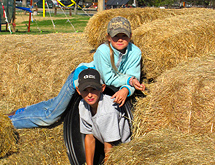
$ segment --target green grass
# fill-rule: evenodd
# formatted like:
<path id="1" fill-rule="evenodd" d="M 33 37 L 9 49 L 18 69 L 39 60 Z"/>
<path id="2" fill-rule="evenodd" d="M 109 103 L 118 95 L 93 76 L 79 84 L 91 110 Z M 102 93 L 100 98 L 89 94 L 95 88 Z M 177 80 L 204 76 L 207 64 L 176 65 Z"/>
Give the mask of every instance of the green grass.
<path id="1" fill-rule="evenodd" d="M 34 21 L 30 23 L 30 32 L 28 32 L 28 26 L 29 22 L 27 18 L 23 19 L 23 22 L 19 23 L 16 23 L 16 32 L 13 34 L 38 34 L 57 33 L 64 33 L 79 32 L 83 32 L 86 25 L 90 17 L 85 15 L 76 15 L 68 16 L 67 14 L 67 18 L 64 14 L 57 14 L 56 16 L 53 14 L 52 14 L 51 18 L 47 12 L 46 16 L 47 18 L 43 20 L 42 19 L 42 12 L 41 14 L 33 17 L 34 19 Z M 10 34 L 9 31 L 5 31 L 5 27 L 3 28 L 2 26 L 2 32 L 0 32 L 0 36 L 2 34 Z M 38 21 L 38 18 L 40 18 L 40 21 Z M 11 28 L 13 27 L 10 24 Z M 47 19 L 48 17 L 48 21 Z"/>

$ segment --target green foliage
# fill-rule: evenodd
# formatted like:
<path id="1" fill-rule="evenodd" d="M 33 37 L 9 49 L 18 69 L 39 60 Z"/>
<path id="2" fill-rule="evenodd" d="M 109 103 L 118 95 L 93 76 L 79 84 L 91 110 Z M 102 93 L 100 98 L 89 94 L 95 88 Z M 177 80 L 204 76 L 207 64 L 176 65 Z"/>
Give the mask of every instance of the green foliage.
<path id="1" fill-rule="evenodd" d="M 153 6 L 157 7 L 162 6 L 172 6 L 173 3 L 179 2 L 180 1 L 172 0 L 137 0 L 139 6 L 149 6 L 149 7 Z M 215 0 L 186 0 L 185 2 L 188 4 L 197 5 L 201 5 L 205 7 L 209 6 L 210 2 L 212 2 Z M 183 2 L 182 0 L 181 2 Z"/>
<path id="2" fill-rule="evenodd" d="M 174 0 L 138 0 L 138 5 L 141 6 L 149 6 L 149 7 L 153 6 L 157 7 L 162 6 L 168 6 L 174 3 Z"/>
<path id="3" fill-rule="evenodd" d="M 205 6 L 205 7 L 209 5 L 210 1 L 212 2 L 212 0 L 189 0 L 185 1 L 187 2 L 194 5 L 201 5 Z"/>

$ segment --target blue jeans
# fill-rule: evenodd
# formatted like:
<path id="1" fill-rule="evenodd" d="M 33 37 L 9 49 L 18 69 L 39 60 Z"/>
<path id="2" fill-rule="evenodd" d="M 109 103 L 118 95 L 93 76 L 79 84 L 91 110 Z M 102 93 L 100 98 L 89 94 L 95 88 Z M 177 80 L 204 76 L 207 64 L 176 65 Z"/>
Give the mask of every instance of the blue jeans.
<path id="1" fill-rule="evenodd" d="M 59 120 L 62 114 L 66 109 L 72 97 L 75 92 L 75 90 L 73 86 L 73 80 L 74 70 L 69 76 L 66 81 L 58 95 L 58 96 L 48 100 L 49 101 L 43 101 L 36 104 L 32 105 L 26 107 L 22 113 L 16 114 L 11 117 L 11 120 L 15 128 L 19 129 L 24 128 L 30 128 L 42 126 L 49 126 L 58 120 Z"/>

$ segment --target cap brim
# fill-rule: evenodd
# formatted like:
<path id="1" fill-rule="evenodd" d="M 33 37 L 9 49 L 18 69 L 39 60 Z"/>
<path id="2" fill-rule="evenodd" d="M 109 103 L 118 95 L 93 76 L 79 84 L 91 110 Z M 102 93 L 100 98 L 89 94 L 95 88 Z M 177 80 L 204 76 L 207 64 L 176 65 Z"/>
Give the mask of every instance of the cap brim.
<path id="1" fill-rule="evenodd" d="M 79 91 L 84 91 L 86 88 L 91 87 L 95 89 L 100 91 L 102 87 L 102 85 L 97 83 L 92 82 L 91 81 L 89 85 L 89 82 L 85 82 L 87 83 L 84 83 L 79 86 L 78 85 Z"/>

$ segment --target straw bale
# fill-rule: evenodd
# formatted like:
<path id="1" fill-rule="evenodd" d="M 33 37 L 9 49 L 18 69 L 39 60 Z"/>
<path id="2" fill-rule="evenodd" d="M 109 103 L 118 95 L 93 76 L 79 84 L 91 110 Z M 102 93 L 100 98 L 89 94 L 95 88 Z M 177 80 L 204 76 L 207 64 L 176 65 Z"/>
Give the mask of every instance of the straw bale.
<path id="1" fill-rule="evenodd" d="M 66 165 L 70 165 L 66 150 L 64 143 L 63 134 L 63 126 L 62 124 L 55 127 L 49 129 L 49 128 L 26 129 L 18 130 L 19 135 L 20 139 L 18 140 L 18 144 L 19 152 L 14 154 L 7 158 L 6 157 L 7 164 L 14 164 L 27 165 L 32 164 L 36 165 L 41 164 L 50 164 L 55 165 L 59 164 Z M 1 161 L 0 159 L 0 163 L 1 165 Z"/>
<path id="2" fill-rule="evenodd" d="M 135 112 L 134 117 L 134 123 L 135 131 L 134 137 L 140 136 L 155 129 L 159 129 L 167 127 L 177 129 L 178 131 L 204 134 L 205 133 L 214 133 L 214 124 L 215 120 L 214 116 L 215 104 L 215 54 L 200 58 L 193 58 L 189 59 L 187 63 L 183 63 L 172 69 L 163 73 L 157 80 L 151 88 L 151 93 L 146 97 L 148 100 L 144 100 L 139 99 L 137 103 Z"/>
<path id="3" fill-rule="evenodd" d="M 87 37 L 89 44 L 95 48 L 99 47 L 98 46 L 106 41 L 107 25 L 109 21 L 113 18 L 117 16 L 121 16 L 126 18 L 130 21 L 131 25 L 132 31 L 139 27 L 141 25 L 145 23 L 147 23 L 157 19 L 165 19 L 163 18 L 179 15 L 189 14 L 193 14 L 209 12 L 208 10 L 204 9 L 198 9 L 194 8 L 186 9 L 167 9 L 165 10 L 157 8 L 151 8 L 145 7 L 147 8 L 121 8 L 105 10 L 101 12 L 99 12 L 92 17 L 90 19 L 85 29 L 85 33 Z"/>
<path id="4" fill-rule="evenodd" d="M 93 61 L 92 57 L 94 55 L 89 51 L 92 49 L 87 42 L 83 33 L 77 34 L 76 33 L 68 34 L 57 33 L 59 34 L 35 35 L 18 35 L 8 36 L 10 35 L 1 36 L 3 40 L 0 40 L 1 49 L 0 54 L 1 59 L 0 64 L 1 75 L 0 80 L 0 88 L 1 92 L 0 97 L 8 103 L 14 103 L 14 108 L 11 104 L 10 106 L 9 112 L 14 109 L 33 104 L 56 96 L 62 87 L 68 76 L 80 63 Z"/>
<path id="5" fill-rule="evenodd" d="M 215 21 L 214 17 L 215 11 L 211 10 L 208 12 L 197 14 L 188 14 L 172 17 L 166 18 L 162 20 L 156 20 L 152 22 L 141 25 L 141 26 L 133 31 L 133 40 L 136 45 L 141 48 L 143 61 L 143 66 L 142 70 L 145 75 L 147 79 L 154 79 L 166 70 L 170 69 L 174 67 L 179 63 L 183 61 L 186 61 L 188 57 L 200 57 L 211 52 L 215 51 Z"/>
<path id="6" fill-rule="evenodd" d="M 9 118 L 6 116 L 0 113 L 0 158 L 5 157 L 3 156 L 9 155 L 17 151 L 16 140 L 17 142 L 17 137 L 15 133 L 15 130 Z"/>
<path id="7" fill-rule="evenodd" d="M 17 108 L 39 102 L 39 101 L 46 100 L 57 95 L 69 74 L 79 63 L 92 61 L 93 54 L 89 52 L 93 47 L 87 41 L 85 34 L 81 33 L 36 35 L 1 35 L 0 46 L 1 44 L 0 53 L 0 91 L 0 113 L 7 113 Z M 203 109 L 209 116 L 214 105 L 213 95 L 214 87 L 214 79 L 210 77 L 209 73 L 204 75 L 205 71 L 201 68 L 210 67 L 211 63 L 204 61 L 200 64 L 200 60 L 196 60 L 197 65 L 192 64 L 179 67 L 172 71 L 172 78 L 170 74 L 171 71 L 159 79 L 149 87 L 151 93 L 145 98 L 139 98 L 134 116 L 137 133 L 135 138 L 144 134 L 154 129 L 164 127 L 167 125 L 188 133 L 188 127 L 190 132 L 196 132 L 195 126 L 200 124 L 202 119 L 196 120 L 195 114 L 197 110 L 201 117 L 205 114 L 196 108 L 204 107 Z M 63 128 L 62 124 L 51 129 L 46 128 L 38 129 L 34 129 L 18 130 L 20 138 L 18 143 L 19 153 L 16 153 L 9 157 L 0 159 L 0 164 L 70 164 L 66 153 L 66 149 L 63 143 Z M 98 39 L 106 34 L 106 27 L 103 29 L 98 29 L 97 25 L 103 27 L 103 21 L 110 19 L 114 16 L 115 12 L 100 18 L 100 22 L 95 23 L 95 28 L 89 31 L 91 36 L 95 34 L 95 38 Z M 132 27 L 133 31 L 145 21 L 137 11 L 136 16 L 129 13 L 122 10 L 123 16 L 128 15 L 129 19 L 136 28 Z M 155 14 L 149 14 L 149 21 L 155 22 L 157 18 L 164 18 L 159 12 L 166 12 L 166 10 L 158 10 L 154 9 Z M 180 122 L 177 117 L 183 104 L 189 108 Z M 208 127 L 213 128 L 211 122 L 206 123 L 209 119 L 205 118 L 203 125 L 208 130 L 206 131 L 201 127 L 201 132 L 211 132 Z M 187 123 L 186 116 L 189 113 L 192 106 L 190 127 Z M 177 14 L 180 15 L 180 9 L 166 14 L 166 17 Z M 202 39 L 209 42 L 205 45 L 211 46 L 215 38 L 208 39 L 203 37 Z M 183 78 L 182 74 L 186 75 L 189 65 L 192 66 L 187 77 Z M 172 118 L 158 115 L 157 114 L 172 114 Z M 207 34 L 211 27 L 209 25 L 209 30 L 199 28 L 200 34 L 202 30 Z M 203 77 L 207 77 L 200 82 L 200 78 L 195 78 L 198 74 Z M 178 110 L 173 114 L 170 113 L 172 108 Z M 177 100 L 181 104 L 174 104 Z M 99 43 L 94 39 L 95 45 Z M 2 116 L 0 116 L 0 121 L 3 121 Z M 164 113 L 164 109 L 167 109 L 167 113 Z M 139 20 L 136 25 L 135 19 Z M 195 41 L 193 48 L 197 45 Z M 198 122 L 194 123 L 193 118 Z M 199 8 L 198 12 L 203 12 Z M 207 14 L 208 10 L 203 10 Z M 183 10 L 182 14 L 187 14 Z M 200 69 L 196 69 L 198 64 Z M 160 99 L 163 95 L 165 99 Z M 101 32 L 105 29 L 105 33 Z M 143 104 L 142 99 L 145 99 Z M 177 75 L 181 73 L 181 76 Z"/>
<path id="8" fill-rule="evenodd" d="M 122 165 L 127 164 L 132 165 L 147 164 L 145 165 L 152 164 L 215 164 L 215 154 L 214 141 L 215 135 L 206 135 L 202 136 L 198 135 L 186 134 L 171 130 L 165 130 L 153 131 L 145 135 L 134 139 L 130 142 L 126 144 L 121 144 L 120 146 L 114 147 L 112 151 L 106 164 Z"/>
<path id="9" fill-rule="evenodd" d="M 0 46 L 0 92 L 0 112 L 3 114 L 8 113 L 16 109 L 55 97 L 62 87 L 68 76 L 80 63 L 92 61 L 93 54 L 89 52 L 93 49 L 86 41 L 85 35 L 82 33 L 71 33 L 67 34 L 59 33 L 54 34 L 36 35 L 1 35 Z M 54 125 L 51 129 L 47 128 L 29 129 L 25 129 L 17 130 L 19 137 L 17 147 L 19 148 L 19 152 L 17 152 L 8 157 L 0 158 L 0 164 L 59 164 L 70 165 L 69 161 L 64 143 L 63 134 L 63 124 L 60 122 Z M 2 121 L 2 117 L 0 117 L 0 121 Z"/>

